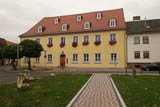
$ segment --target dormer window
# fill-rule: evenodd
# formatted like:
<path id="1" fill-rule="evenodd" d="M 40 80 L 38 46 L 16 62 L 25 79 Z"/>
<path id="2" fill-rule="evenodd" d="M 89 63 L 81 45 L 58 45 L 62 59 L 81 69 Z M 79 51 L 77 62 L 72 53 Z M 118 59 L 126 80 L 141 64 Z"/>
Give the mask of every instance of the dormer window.
<path id="1" fill-rule="evenodd" d="M 77 21 L 81 21 L 82 17 L 83 16 L 77 16 Z"/>
<path id="2" fill-rule="evenodd" d="M 40 26 L 38 28 L 38 33 L 39 33 L 43 32 L 43 28 L 44 27 Z"/>
<path id="3" fill-rule="evenodd" d="M 102 14 L 101 13 L 97 13 L 96 17 L 97 19 L 101 19 L 102 18 Z"/>
<path id="4" fill-rule="evenodd" d="M 109 27 L 116 27 L 117 23 L 116 24 L 116 19 L 111 19 L 109 22 Z"/>
<path id="5" fill-rule="evenodd" d="M 90 29 L 91 24 L 89 23 L 91 22 L 86 21 L 84 24 L 84 29 Z"/>
<path id="6" fill-rule="evenodd" d="M 59 20 L 58 18 L 55 18 L 55 24 L 58 24 Z"/>
<path id="7" fill-rule="evenodd" d="M 67 24 L 63 24 L 62 27 L 62 31 L 67 31 Z"/>

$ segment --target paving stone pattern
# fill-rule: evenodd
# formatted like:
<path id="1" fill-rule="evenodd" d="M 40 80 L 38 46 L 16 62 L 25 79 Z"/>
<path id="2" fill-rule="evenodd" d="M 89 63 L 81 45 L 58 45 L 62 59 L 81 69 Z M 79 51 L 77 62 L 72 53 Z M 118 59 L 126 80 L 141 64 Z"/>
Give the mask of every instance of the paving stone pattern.
<path id="1" fill-rule="evenodd" d="M 105 74 L 95 74 L 93 78 L 91 80 L 88 85 L 81 94 L 73 105 L 73 107 L 120 107 L 120 105 L 114 90 L 112 86 L 111 82 L 109 78 L 109 75 Z"/>

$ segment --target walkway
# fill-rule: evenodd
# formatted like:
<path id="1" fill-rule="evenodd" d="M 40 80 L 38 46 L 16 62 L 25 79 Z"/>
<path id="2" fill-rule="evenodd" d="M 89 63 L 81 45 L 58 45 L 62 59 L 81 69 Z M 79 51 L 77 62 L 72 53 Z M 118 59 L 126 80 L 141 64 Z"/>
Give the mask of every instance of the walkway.
<path id="1" fill-rule="evenodd" d="M 116 95 L 113 88 L 108 74 L 95 74 L 91 81 L 90 81 L 88 85 L 81 94 L 78 98 L 77 100 L 73 105 L 73 107 L 120 107 L 120 105 Z"/>

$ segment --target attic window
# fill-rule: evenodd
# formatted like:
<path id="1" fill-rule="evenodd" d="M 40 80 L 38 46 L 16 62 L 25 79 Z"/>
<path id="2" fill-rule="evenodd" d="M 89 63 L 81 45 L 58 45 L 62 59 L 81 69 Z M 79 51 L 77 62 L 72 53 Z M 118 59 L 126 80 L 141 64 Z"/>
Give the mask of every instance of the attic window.
<path id="1" fill-rule="evenodd" d="M 116 27 L 117 23 L 116 24 L 116 19 L 111 19 L 109 22 L 109 27 Z"/>
<path id="2" fill-rule="evenodd" d="M 62 27 L 62 31 L 67 31 L 67 24 L 63 24 Z"/>
<path id="3" fill-rule="evenodd" d="M 102 14 L 101 13 L 97 13 L 96 17 L 97 19 L 101 19 L 102 18 Z"/>
<path id="4" fill-rule="evenodd" d="M 90 24 L 91 26 L 90 22 L 86 21 L 84 24 L 84 29 L 90 29 Z"/>
<path id="5" fill-rule="evenodd" d="M 43 32 L 43 28 L 44 27 L 40 26 L 38 28 L 38 33 L 39 33 Z"/>
<path id="6" fill-rule="evenodd" d="M 58 18 L 55 18 L 55 24 L 58 24 L 59 20 Z"/>
<path id="7" fill-rule="evenodd" d="M 77 16 L 77 21 L 81 21 L 82 16 Z"/>

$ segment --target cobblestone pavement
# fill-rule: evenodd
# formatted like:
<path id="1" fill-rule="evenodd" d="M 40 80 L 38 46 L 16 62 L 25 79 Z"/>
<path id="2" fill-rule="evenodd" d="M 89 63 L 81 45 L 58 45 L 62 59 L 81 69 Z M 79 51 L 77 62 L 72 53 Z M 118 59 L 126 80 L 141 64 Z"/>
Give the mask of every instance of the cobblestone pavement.
<path id="1" fill-rule="evenodd" d="M 113 88 L 108 74 L 95 74 L 93 78 L 91 80 L 88 85 L 81 94 L 73 105 L 73 107 L 120 107 L 120 105 L 116 95 Z"/>

